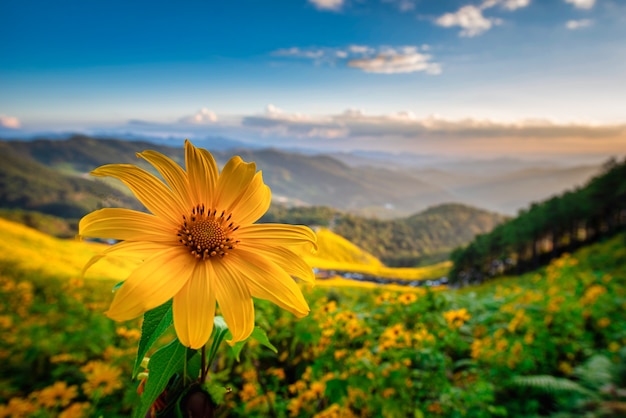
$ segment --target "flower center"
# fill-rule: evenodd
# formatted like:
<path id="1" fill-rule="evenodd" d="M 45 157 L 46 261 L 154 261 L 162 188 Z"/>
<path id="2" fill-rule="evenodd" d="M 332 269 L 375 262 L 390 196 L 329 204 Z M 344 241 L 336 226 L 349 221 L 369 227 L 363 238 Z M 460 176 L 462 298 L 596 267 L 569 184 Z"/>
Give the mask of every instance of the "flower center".
<path id="1" fill-rule="evenodd" d="M 190 252 L 195 258 L 205 260 L 211 257 L 223 257 L 240 242 L 233 239 L 232 234 L 240 227 L 231 222 L 231 213 L 226 218 L 223 210 L 218 217 L 216 209 L 206 211 L 204 205 L 199 205 L 192 209 L 192 213 L 190 217 L 183 216 L 183 222 L 177 234 L 180 237 L 179 242 L 189 248 Z"/>

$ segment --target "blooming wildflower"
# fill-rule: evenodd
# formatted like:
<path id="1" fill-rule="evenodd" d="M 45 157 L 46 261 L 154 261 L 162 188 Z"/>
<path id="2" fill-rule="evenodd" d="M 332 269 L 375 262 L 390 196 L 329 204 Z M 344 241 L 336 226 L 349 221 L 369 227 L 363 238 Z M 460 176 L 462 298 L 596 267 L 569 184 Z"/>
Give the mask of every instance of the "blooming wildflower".
<path id="1" fill-rule="evenodd" d="M 399 302 L 405 305 L 408 305 L 413 303 L 417 300 L 417 296 L 413 293 L 404 293 L 397 298 L 398 302 Z"/>
<path id="2" fill-rule="evenodd" d="M 30 400 L 19 398 L 11 398 L 7 405 L 0 405 L 0 417 L 25 417 L 29 416 L 37 410 L 37 407 Z"/>
<path id="3" fill-rule="evenodd" d="M 240 391 L 239 395 L 242 401 L 246 402 L 252 399 L 257 396 L 258 393 L 255 385 L 250 383 L 245 383 L 243 386 L 242 390 Z"/>
<path id="4" fill-rule="evenodd" d="M 72 400 L 77 397 L 77 386 L 73 385 L 68 387 L 66 382 L 59 381 L 50 386 L 45 388 L 37 392 L 36 401 L 41 405 L 47 408 L 54 408 L 57 406 L 67 407 Z"/>
<path id="5" fill-rule="evenodd" d="M 442 313 L 447 322 L 450 328 L 457 328 L 461 327 L 464 323 L 470 319 L 471 317 L 466 308 L 461 308 L 463 309 L 449 311 Z"/>
<path id="6" fill-rule="evenodd" d="M 59 414 L 58 418 L 78 418 L 87 417 L 90 406 L 90 403 L 73 403 L 67 408 Z"/>
<path id="7" fill-rule="evenodd" d="M 254 325 L 253 297 L 269 300 L 299 317 L 307 315 L 310 309 L 292 275 L 308 282 L 314 282 L 314 272 L 295 251 L 315 245 L 316 236 L 309 227 L 278 224 L 254 224 L 269 208 L 272 195 L 253 163 L 246 163 L 238 156 L 231 158 L 219 174 L 214 158 L 208 151 L 195 147 L 187 140 L 185 146 L 186 171 L 167 157 L 157 152 L 148 150 L 136 155 L 152 164 L 165 181 L 134 165 L 123 164 L 105 165 L 91 172 L 96 176 L 110 176 L 121 180 L 149 210 L 151 214 L 120 208 L 105 208 L 85 216 L 79 223 L 79 236 L 123 240 L 88 262 L 86 269 L 105 256 L 112 255 L 134 258 L 142 262 L 130 275 L 116 293 L 107 315 L 118 322 L 133 319 L 173 298 L 174 327 L 181 344 L 197 349 L 207 342 L 212 332 L 216 301 L 233 336 L 232 343 L 244 340 L 252 333 Z"/>
<path id="8" fill-rule="evenodd" d="M 116 390 L 122 388 L 122 383 L 119 379 L 122 371 L 118 368 L 99 361 L 92 361 L 80 369 L 86 376 L 86 382 L 82 384 L 83 392 L 90 397 L 101 396 L 105 396 L 112 393 Z"/>

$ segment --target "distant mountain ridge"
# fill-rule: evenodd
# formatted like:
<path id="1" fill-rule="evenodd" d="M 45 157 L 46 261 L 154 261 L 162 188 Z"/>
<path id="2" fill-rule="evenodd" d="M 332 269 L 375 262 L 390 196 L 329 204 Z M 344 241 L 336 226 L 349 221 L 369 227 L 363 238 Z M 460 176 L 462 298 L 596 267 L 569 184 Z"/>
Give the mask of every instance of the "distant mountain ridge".
<path id="1" fill-rule="evenodd" d="M 276 199 L 287 204 L 304 205 L 323 205 L 359 213 L 373 213 L 389 211 L 399 214 L 409 214 L 434 204 L 451 200 L 452 196 L 440 188 L 423 182 L 404 173 L 379 168 L 351 167 L 331 157 L 323 155 L 303 155 L 271 149 L 253 150 L 240 148 L 237 152 L 244 160 L 256 162 L 258 168 L 263 170 L 264 179 L 270 186 Z M 185 162 L 182 146 L 177 148 L 145 142 L 131 142 L 120 140 L 104 140 L 81 136 L 75 136 L 64 140 L 3 141 L 4 146 L 14 155 L 40 163 L 48 168 L 65 170 L 66 174 L 82 175 L 101 165 L 109 163 L 128 163 L 149 166 L 135 157 L 135 153 L 147 149 L 153 149 L 169 156 L 179 163 Z M 229 159 L 233 152 L 213 151 L 215 158 L 221 166 Z"/>
<path id="2" fill-rule="evenodd" d="M 242 148 L 226 151 L 212 149 L 218 139 L 201 143 L 212 151 L 221 166 L 234 153 L 238 153 L 246 160 L 256 162 L 259 169 L 263 170 L 265 182 L 272 188 L 275 201 L 290 205 L 323 205 L 365 216 L 388 218 L 407 216 L 438 204 L 457 202 L 509 214 L 514 214 L 534 201 L 538 201 L 583 183 L 600 168 L 592 165 L 571 167 L 551 166 L 545 161 L 535 166 L 528 162 L 496 160 L 482 164 L 475 161 L 459 162 L 455 165 L 441 162 L 443 169 L 410 167 L 411 155 L 402 156 L 405 164 L 394 165 L 390 159 L 394 154 L 382 154 L 384 161 L 376 163 L 371 154 L 356 153 L 358 164 L 351 164 L 339 156 L 319 154 L 303 154 L 272 149 L 258 149 Z M 126 140 L 98 139 L 82 135 L 75 135 L 64 140 L 37 139 L 28 141 L 0 141 L 13 154 L 41 164 L 70 176 L 80 176 L 105 163 L 133 163 L 149 168 L 148 164 L 136 158 L 134 153 L 147 149 L 154 149 L 169 156 L 179 163 L 184 164 L 182 144 L 178 147 L 143 141 L 130 142 Z M 415 155 L 417 167 L 426 165 L 427 157 Z M 114 182 L 106 182 L 110 186 L 116 187 Z"/>

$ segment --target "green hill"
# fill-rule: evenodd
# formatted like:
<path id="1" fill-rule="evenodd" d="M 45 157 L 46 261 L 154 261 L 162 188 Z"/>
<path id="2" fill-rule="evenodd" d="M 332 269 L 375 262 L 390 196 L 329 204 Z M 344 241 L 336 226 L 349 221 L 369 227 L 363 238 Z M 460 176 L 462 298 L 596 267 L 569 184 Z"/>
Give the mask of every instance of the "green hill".
<path id="1" fill-rule="evenodd" d="M 240 149 L 236 152 L 247 161 L 255 161 L 259 169 L 263 170 L 265 180 L 270 186 L 276 199 L 295 204 L 317 204 L 360 213 L 383 213 L 390 212 L 384 207 L 394 207 L 393 213 L 412 213 L 433 204 L 453 199 L 444 189 L 424 182 L 408 174 L 388 169 L 365 167 L 351 167 L 331 157 L 320 155 L 305 155 L 270 149 L 258 150 Z M 66 140 L 3 141 L 4 146 L 14 154 L 69 174 L 79 174 L 88 172 L 98 166 L 109 163 L 123 163 L 144 164 L 135 157 L 136 152 L 151 149 L 159 151 L 180 163 L 185 160 L 181 141 L 180 147 L 171 147 L 144 142 L 134 142 L 111 139 L 98 139 L 78 135 Z M 233 153 L 213 152 L 218 164 L 223 165 Z"/>
<path id="2" fill-rule="evenodd" d="M 385 265 L 395 267 L 404 267 L 433 264 L 446 260 L 449 254 L 454 248 L 471 241 L 476 235 L 487 233 L 507 219 L 505 216 L 460 204 L 442 204 L 405 218 L 389 220 L 372 219 L 344 213 L 325 207 L 301 207 L 289 208 L 278 206 L 272 206 L 267 214 L 262 218 L 261 222 L 280 222 L 324 226 L 380 259 Z"/>
<path id="3" fill-rule="evenodd" d="M 620 232 L 626 228 L 626 159 L 621 162 L 613 160 L 605 164 L 602 172 L 587 182 L 584 186 L 532 205 L 513 219 L 500 225 L 489 233 L 478 236 L 465 247 L 455 250 L 451 255 L 454 265 L 451 273 L 453 280 L 463 283 L 479 282 L 504 273 L 529 271 L 546 264 L 559 255 L 608 237 Z"/>
<path id="4" fill-rule="evenodd" d="M 15 151 L 6 143 L 0 141 L 0 208 L 31 210 L 68 219 L 76 219 L 97 208 L 109 206 L 122 206 L 138 208 L 137 202 L 129 196 L 110 186 L 104 182 L 75 175 L 68 175 L 42 164 L 29 156 Z"/>

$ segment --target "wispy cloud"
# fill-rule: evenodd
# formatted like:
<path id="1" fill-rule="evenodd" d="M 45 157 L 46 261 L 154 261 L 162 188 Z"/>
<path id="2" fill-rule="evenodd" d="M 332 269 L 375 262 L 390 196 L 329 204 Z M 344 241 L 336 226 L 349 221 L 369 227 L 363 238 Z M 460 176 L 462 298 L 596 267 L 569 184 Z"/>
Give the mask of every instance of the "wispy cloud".
<path id="1" fill-rule="evenodd" d="M 195 114 L 190 116 L 185 116 L 178 121 L 182 123 L 195 124 L 209 124 L 217 122 L 218 118 L 214 111 L 204 108 L 203 108 Z"/>
<path id="2" fill-rule="evenodd" d="M 582 9 L 592 9 L 595 4 L 595 0 L 565 0 L 566 3 L 568 3 L 572 4 L 575 8 Z"/>
<path id="3" fill-rule="evenodd" d="M 415 5 L 416 0 L 381 0 L 385 3 L 389 3 L 396 7 L 399 11 L 404 12 L 408 12 L 413 11 L 416 7 L 416 3 Z"/>
<path id="4" fill-rule="evenodd" d="M 485 17 L 482 11 L 498 6 L 506 10 L 511 11 L 526 7 L 530 4 L 530 0 L 485 0 L 479 6 L 469 5 L 463 6 L 455 12 L 446 13 L 442 15 L 435 20 L 436 24 L 443 27 L 454 27 L 458 26 L 462 29 L 459 35 L 463 37 L 472 37 L 477 36 L 502 23 L 501 19 L 493 17 Z"/>
<path id="5" fill-rule="evenodd" d="M 317 9 L 322 10 L 327 10 L 336 11 L 340 10 L 344 3 L 344 1 L 342 0 L 309 0 L 309 2 L 313 4 Z"/>
<path id="6" fill-rule="evenodd" d="M 566 28 L 572 30 L 580 29 L 588 27 L 592 24 L 592 20 L 588 19 L 581 19 L 577 20 L 570 20 L 566 22 Z"/>
<path id="7" fill-rule="evenodd" d="M 277 146 L 300 146 L 342 150 L 361 149 L 444 154 L 462 156 L 504 156 L 513 153 L 533 155 L 590 153 L 600 155 L 626 154 L 626 124 L 596 125 L 585 123 L 562 123 L 546 120 L 524 120 L 505 122 L 486 119 L 465 118 L 455 120 L 434 116 L 420 118 L 408 111 L 386 114 L 369 114 L 357 109 L 349 109 L 341 113 L 323 116 L 317 116 L 289 113 L 270 105 L 263 114 L 244 116 L 241 120 L 242 128 L 247 130 L 249 135 L 255 135 L 270 140 Z"/>
<path id="8" fill-rule="evenodd" d="M 0 115 L 0 127 L 10 129 L 19 129 L 21 126 L 20 120 L 18 118 L 10 116 L 2 115 Z"/>
<path id="9" fill-rule="evenodd" d="M 304 49 L 295 47 L 286 49 L 281 49 L 273 52 L 273 56 L 308 59 L 319 65 L 327 64 L 332 65 L 342 64 L 352 68 L 356 68 L 369 73 L 390 74 L 421 72 L 434 75 L 441 73 L 442 69 L 440 64 L 433 61 L 433 55 L 423 52 L 429 50 L 429 45 L 392 47 L 387 46 L 375 47 L 363 45 L 351 45 L 343 48 L 318 48 Z"/>
<path id="10" fill-rule="evenodd" d="M 375 73 L 391 74 L 402 73 L 409 73 L 421 71 L 435 75 L 441 73 L 441 64 L 430 62 L 432 56 L 427 54 L 423 54 L 416 51 L 406 52 L 390 51 L 385 53 L 381 53 L 373 57 L 369 58 L 356 59 L 348 61 L 348 66 L 361 69 L 366 72 Z"/>
<path id="11" fill-rule="evenodd" d="M 269 104 L 264 115 L 247 116 L 242 119 L 242 124 L 249 127 L 279 131 L 287 135 L 307 137 L 314 137 L 316 132 L 324 132 L 330 130 L 334 132 L 342 132 L 345 137 L 359 136 L 370 137 L 390 136 L 413 137 L 427 134 L 442 137 L 469 137 L 482 138 L 489 137 L 544 138 L 571 137 L 592 139 L 597 138 L 626 137 L 626 125 L 597 125 L 581 123 L 559 123 L 543 119 L 523 120 L 512 122 L 502 122 L 485 119 L 468 118 L 456 120 L 447 119 L 436 116 L 417 118 L 412 112 L 406 111 L 389 114 L 370 115 L 356 109 L 349 109 L 339 114 L 318 117 L 294 113 L 288 113 Z"/>

